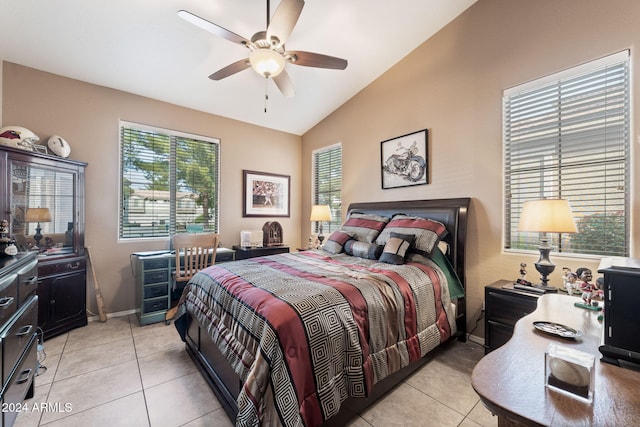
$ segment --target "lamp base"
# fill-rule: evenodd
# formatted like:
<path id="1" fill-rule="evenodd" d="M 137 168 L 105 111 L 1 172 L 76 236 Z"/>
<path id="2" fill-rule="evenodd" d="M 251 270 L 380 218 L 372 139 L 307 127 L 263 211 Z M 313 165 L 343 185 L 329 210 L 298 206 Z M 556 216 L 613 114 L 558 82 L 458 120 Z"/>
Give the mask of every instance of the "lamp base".
<path id="1" fill-rule="evenodd" d="M 41 235 L 41 229 L 40 224 L 38 221 L 36 229 L 36 233 L 34 236 L 35 246 L 37 249 L 40 245 L 40 242 L 43 237 L 42 233 Z"/>
<path id="2" fill-rule="evenodd" d="M 543 239 L 539 248 L 540 255 L 539 259 L 535 264 L 536 269 L 540 274 L 541 284 L 543 287 L 548 285 L 549 280 L 548 275 L 552 273 L 555 269 L 555 265 L 550 261 L 549 256 L 550 252 L 552 248 L 548 245 L 548 240 Z"/>

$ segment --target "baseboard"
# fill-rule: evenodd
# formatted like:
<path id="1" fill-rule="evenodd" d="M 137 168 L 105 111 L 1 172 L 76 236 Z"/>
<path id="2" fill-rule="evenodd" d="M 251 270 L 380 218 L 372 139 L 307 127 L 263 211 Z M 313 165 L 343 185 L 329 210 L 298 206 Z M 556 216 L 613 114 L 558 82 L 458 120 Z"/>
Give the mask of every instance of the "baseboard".
<path id="1" fill-rule="evenodd" d="M 133 309 L 129 310 L 111 313 L 107 313 L 107 318 L 126 316 L 133 314 L 134 314 L 138 311 L 136 309 Z M 87 314 L 88 314 L 87 320 L 90 322 L 95 321 L 99 321 L 99 316 L 87 310 Z"/>
<path id="2" fill-rule="evenodd" d="M 484 338 L 474 335 L 469 334 L 468 336 L 468 340 L 477 344 L 484 346 L 485 343 Z"/>

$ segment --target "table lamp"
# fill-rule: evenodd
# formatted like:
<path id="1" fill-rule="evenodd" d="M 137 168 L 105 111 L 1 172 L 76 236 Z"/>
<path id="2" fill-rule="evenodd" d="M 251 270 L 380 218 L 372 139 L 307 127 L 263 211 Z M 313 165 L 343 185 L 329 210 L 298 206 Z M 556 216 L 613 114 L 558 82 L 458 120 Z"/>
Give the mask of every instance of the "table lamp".
<path id="1" fill-rule="evenodd" d="M 51 222 L 51 217 L 50 212 L 48 208 L 39 208 L 28 208 L 26 212 L 25 222 L 37 222 L 36 233 L 34 239 L 36 243 L 36 248 L 38 248 L 42 238 L 40 222 Z"/>
<path id="2" fill-rule="evenodd" d="M 518 231 L 535 232 L 541 233 L 541 243 L 539 247 L 540 255 L 539 259 L 535 264 L 536 269 L 541 275 L 541 281 L 543 286 L 548 286 L 548 275 L 554 271 L 555 265 L 550 261 L 549 256 L 551 249 L 546 233 L 576 233 L 577 229 L 570 205 L 568 201 L 564 199 L 543 199 L 541 200 L 525 201 L 519 222 Z"/>
<path id="3" fill-rule="evenodd" d="M 329 205 L 313 205 L 310 217 L 310 221 L 314 221 L 318 222 L 318 231 L 319 229 L 318 239 L 321 246 L 324 239 L 323 232 L 323 228 L 322 221 L 331 221 L 332 217 L 330 207 Z"/>

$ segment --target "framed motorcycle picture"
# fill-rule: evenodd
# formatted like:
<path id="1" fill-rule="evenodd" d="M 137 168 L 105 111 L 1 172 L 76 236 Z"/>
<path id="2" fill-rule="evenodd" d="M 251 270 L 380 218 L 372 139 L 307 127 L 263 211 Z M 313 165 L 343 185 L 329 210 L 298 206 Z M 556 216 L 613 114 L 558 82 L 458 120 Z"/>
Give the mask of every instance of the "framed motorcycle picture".
<path id="1" fill-rule="evenodd" d="M 382 189 L 387 189 L 417 185 L 428 184 L 428 129 L 418 131 L 408 134 L 387 140 L 381 142 L 381 167 Z"/>

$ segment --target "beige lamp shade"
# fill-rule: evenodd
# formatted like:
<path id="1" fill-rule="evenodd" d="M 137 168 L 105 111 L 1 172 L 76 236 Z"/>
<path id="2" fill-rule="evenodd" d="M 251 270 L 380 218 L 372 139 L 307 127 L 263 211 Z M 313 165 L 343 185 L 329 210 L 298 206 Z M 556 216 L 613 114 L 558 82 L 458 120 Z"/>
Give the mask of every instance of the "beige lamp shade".
<path id="1" fill-rule="evenodd" d="M 28 208 L 26 214 L 25 222 L 51 222 L 51 217 L 50 212 L 48 208 Z"/>
<path id="2" fill-rule="evenodd" d="M 328 221 L 332 220 L 331 210 L 329 205 L 313 205 L 310 217 L 310 221 Z"/>
<path id="3" fill-rule="evenodd" d="M 577 229 L 570 204 L 566 199 L 543 199 L 525 202 L 519 221 L 518 231 L 552 233 L 576 233 Z"/>

